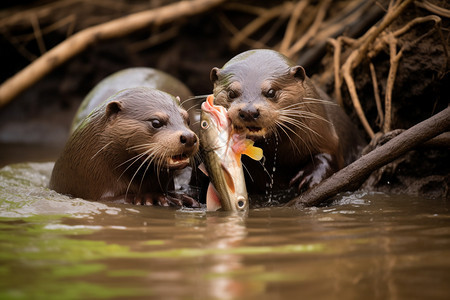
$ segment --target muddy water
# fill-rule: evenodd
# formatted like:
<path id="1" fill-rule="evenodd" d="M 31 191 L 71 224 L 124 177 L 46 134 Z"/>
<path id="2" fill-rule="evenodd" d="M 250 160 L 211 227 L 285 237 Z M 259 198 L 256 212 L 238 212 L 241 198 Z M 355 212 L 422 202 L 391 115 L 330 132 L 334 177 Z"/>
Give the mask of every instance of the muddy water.
<path id="1" fill-rule="evenodd" d="M 350 299 L 448 299 L 450 292 L 450 204 L 445 201 L 359 192 L 339 197 L 330 207 L 299 210 L 280 208 L 253 209 L 244 214 L 183 209 L 179 210 L 92 202 L 64 197 L 45 188 L 53 164 L 40 163 L 8 166 L 0 170 L 0 299 Z"/>

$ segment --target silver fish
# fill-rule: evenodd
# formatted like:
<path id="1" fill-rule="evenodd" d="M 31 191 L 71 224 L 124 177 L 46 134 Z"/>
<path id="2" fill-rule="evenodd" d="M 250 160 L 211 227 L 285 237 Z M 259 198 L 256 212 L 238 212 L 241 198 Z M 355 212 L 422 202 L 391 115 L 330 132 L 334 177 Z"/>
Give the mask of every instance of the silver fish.
<path id="1" fill-rule="evenodd" d="M 231 122 L 224 107 L 214 105 L 214 95 L 209 95 L 206 101 L 202 103 L 201 110 L 201 116 L 199 137 L 204 161 L 204 166 L 199 167 L 210 177 L 211 184 L 208 189 L 207 196 L 207 210 L 212 211 L 221 208 L 228 211 L 240 211 L 248 209 L 248 198 L 241 159 L 241 155 L 245 154 L 256 160 L 262 159 L 262 149 L 253 146 L 253 141 L 245 138 L 245 135 L 233 132 Z"/>

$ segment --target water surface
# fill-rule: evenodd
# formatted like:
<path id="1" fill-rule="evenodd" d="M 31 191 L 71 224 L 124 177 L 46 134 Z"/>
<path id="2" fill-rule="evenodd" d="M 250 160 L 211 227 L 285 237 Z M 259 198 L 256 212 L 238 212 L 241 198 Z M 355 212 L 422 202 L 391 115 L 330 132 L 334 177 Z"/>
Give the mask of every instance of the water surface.
<path id="1" fill-rule="evenodd" d="M 444 200 L 438 200 L 359 192 L 339 196 L 330 207 L 297 210 L 282 208 L 252 209 L 245 214 L 186 209 L 163 208 L 92 202 L 65 197 L 46 188 L 52 166 L 51 162 L 8 166 L 0 170 L 0 299 L 311 299 L 448 299 L 450 295 L 450 204 Z"/>

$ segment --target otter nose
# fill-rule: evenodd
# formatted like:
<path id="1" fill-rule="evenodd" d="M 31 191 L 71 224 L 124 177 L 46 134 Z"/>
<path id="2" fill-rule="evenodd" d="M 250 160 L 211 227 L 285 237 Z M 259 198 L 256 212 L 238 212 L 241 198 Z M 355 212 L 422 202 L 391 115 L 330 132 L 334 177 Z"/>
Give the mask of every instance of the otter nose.
<path id="1" fill-rule="evenodd" d="M 183 144 L 187 147 L 191 147 L 195 145 L 197 142 L 197 136 L 192 132 L 185 132 L 180 135 L 180 140 L 181 144 Z"/>
<path id="2" fill-rule="evenodd" d="M 253 121 L 257 119 L 260 115 L 259 109 L 258 109 L 253 106 L 247 106 L 239 110 L 239 116 L 242 120 L 247 121 Z"/>

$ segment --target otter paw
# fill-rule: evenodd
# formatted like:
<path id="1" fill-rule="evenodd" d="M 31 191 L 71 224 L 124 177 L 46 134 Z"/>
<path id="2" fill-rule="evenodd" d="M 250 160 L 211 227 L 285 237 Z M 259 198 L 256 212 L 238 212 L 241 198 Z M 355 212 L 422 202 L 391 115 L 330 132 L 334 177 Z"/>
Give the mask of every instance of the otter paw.
<path id="1" fill-rule="evenodd" d="M 176 207 L 180 207 L 184 206 L 186 207 L 197 208 L 201 207 L 200 203 L 194 199 L 186 195 L 182 194 L 167 195 L 160 193 L 148 193 L 142 196 L 127 196 L 126 202 L 136 205 L 157 206 L 170 207 L 168 206 Z"/>
<path id="2" fill-rule="evenodd" d="M 177 203 L 178 204 L 173 206 L 183 206 L 193 208 L 199 208 L 201 207 L 200 203 L 193 198 L 184 194 L 176 194 L 173 196 L 166 196 L 172 201 L 175 203 Z"/>
<path id="3" fill-rule="evenodd" d="M 311 188 L 319 184 L 323 180 L 331 175 L 334 171 L 332 165 L 334 165 L 332 159 L 331 155 L 326 153 L 321 153 L 314 156 L 312 161 L 310 162 L 291 179 L 289 186 L 293 186 L 298 184 L 298 192 L 300 192 Z"/>

